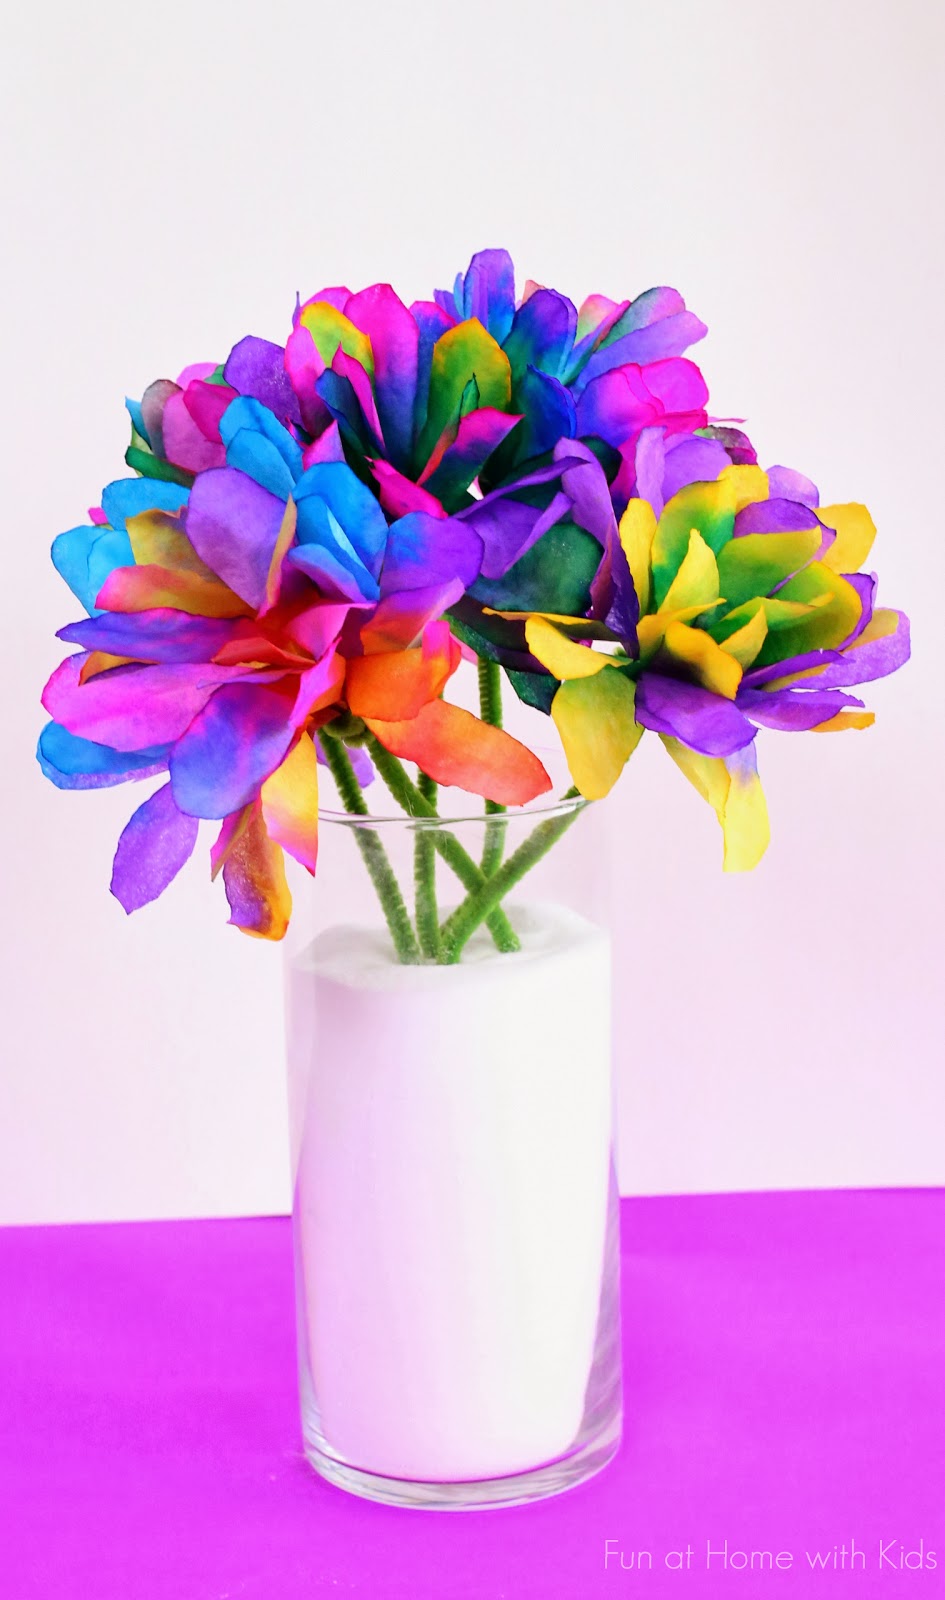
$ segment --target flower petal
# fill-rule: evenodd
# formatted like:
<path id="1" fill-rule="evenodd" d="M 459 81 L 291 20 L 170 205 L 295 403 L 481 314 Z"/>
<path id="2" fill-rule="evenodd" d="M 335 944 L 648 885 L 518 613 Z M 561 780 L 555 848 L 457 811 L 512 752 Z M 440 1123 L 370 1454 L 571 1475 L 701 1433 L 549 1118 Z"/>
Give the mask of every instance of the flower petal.
<path id="1" fill-rule="evenodd" d="M 602 799 L 610 792 L 645 731 L 635 718 L 635 686 L 622 672 L 608 669 L 591 678 L 574 678 L 562 684 L 552 703 L 551 714 L 559 733 L 573 782 L 587 800 Z"/>
<path id="2" fill-rule="evenodd" d="M 80 684 L 79 678 L 85 655 L 71 656 L 55 670 L 43 693 L 43 703 L 50 715 L 70 732 L 120 751 L 143 752 L 179 739 L 219 686 L 246 676 L 246 667 L 184 664 L 121 667 Z"/>
<path id="3" fill-rule="evenodd" d="M 269 838 L 262 815 L 261 806 L 258 802 L 251 807 L 246 821 L 236 834 L 223 865 L 224 884 L 231 911 L 229 922 L 252 936 L 274 940 L 284 937 L 291 913 L 291 897 L 286 880 L 282 848 Z"/>
<path id="4" fill-rule="evenodd" d="M 255 480 L 236 468 L 226 467 L 210 470 L 198 476 L 192 490 L 186 518 L 186 532 L 199 556 L 224 583 L 255 609 L 263 603 L 273 555 L 283 523 L 285 500 L 261 487 Z"/>
<path id="5" fill-rule="evenodd" d="M 538 758 L 518 741 L 499 728 L 484 723 L 470 713 L 439 699 L 429 702 L 415 718 L 398 722 L 365 719 L 379 740 L 391 753 L 415 763 L 430 777 L 443 786 L 455 786 L 504 805 L 521 805 L 552 789 L 551 781 Z"/>
<path id="6" fill-rule="evenodd" d="M 450 635 L 448 625 L 435 623 L 428 628 L 421 648 L 356 657 L 347 663 L 345 694 L 348 706 L 355 716 L 401 722 L 417 716 L 425 704 L 439 696 L 449 678 L 459 665 L 460 655 L 459 645 Z"/>
<path id="7" fill-rule="evenodd" d="M 311 873 L 315 873 L 318 847 L 318 762 L 314 743 L 310 735 L 303 733 L 291 748 L 281 764 L 263 783 L 261 791 L 262 814 L 269 838 L 283 847 Z"/>
<path id="8" fill-rule="evenodd" d="M 254 799 L 263 781 L 277 768 L 285 755 L 292 738 L 291 716 L 293 701 L 282 686 L 242 682 L 221 686 L 194 718 L 171 752 L 169 767 L 176 802 L 182 810 L 194 816 L 221 819 Z"/>
<path id="9" fill-rule="evenodd" d="M 709 756 L 727 756 L 749 744 L 755 737 L 755 728 L 729 699 L 719 696 L 700 686 L 663 676 L 653 672 L 646 672 L 636 684 L 636 717 L 645 727 L 673 736 L 692 749 Z"/>
<path id="10" fill-rule="evenodd" d="M 508 357 L 477 320 L 467 320 L 449 329 L 439 337 L 433 348 L 426 422 L 419 443 L 419 455 L 425 463 L 448 425 L 459 421 L 461 402 L 468 383 L 474 378 L 478 389 L 480 405 L 502 411 L 508 410 L 511 396 L 511 374 Z"/>
<path id="11" fill-rule="evenodd" d="M 587 678 L 600 674 L 610 663 L 611 658 L 584 645 L 572 641 L 550 621 L 538 615 L 529 617 L 525 624 L 526 641 L 531 652 L 554 677 L 562 681 Z"/>
<path id="12" fill-rule="evenodd" d="M 183 814 L 174 803 L 170 782 L 159 789 L 135 811 L 121 835 L 114 859 L 110 887 L 112 893 L 126 912 L 130 913 L 159 897 L 190 858 L 197 840 L 199 825 L 197 818 Z"/>
<path id="13" fill-rule="evenodd" d="M 37 748 L 37 759 L 43 774 L 62 790 L 81 790 L 114 786 L 128 781 L 150 777 L 166 769 L 170 744 L 132 753 L 122 752 L 71 733 L 56 722 L 49 722 L 41 732 Z"/>
<path id="14" fill-rule="evenodd" d="M 299 426 L 302 420 L 299 404 L 286 368 L 285 349 L 281 346 L 254 336 L 247 336 L 237 343 L 231 351 L 224 368 L 224 376 L 227 383 L 241 395 L 253 398 L 272 411 L 280 422 L 292 422 Z"/>
<path id="15" fill-rule="evenodd" d="M 753 869 L 764 854 L 770 839 L 770 831 L 765 799 L 758 775 L 754 745 L 749 745 L 723 760 L 700 754 L 673 738 L 661 735 L 664 746 L 682 772 L 715 811 L 723 830 L 725 871 L 744 871 Z"/>

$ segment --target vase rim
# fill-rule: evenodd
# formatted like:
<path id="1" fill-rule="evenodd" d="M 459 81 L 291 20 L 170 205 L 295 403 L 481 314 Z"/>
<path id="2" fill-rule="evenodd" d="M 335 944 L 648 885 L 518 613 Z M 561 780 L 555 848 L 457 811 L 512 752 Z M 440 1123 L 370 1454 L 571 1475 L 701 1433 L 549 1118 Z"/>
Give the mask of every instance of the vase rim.
<path id="1" fill-rule="evenodd" d="M 367 828 L 407 827 L 417 831 L 442 829 L 449 830 L 462 825 L 474 823 L 479 825 L 519 819 L 538 822 L 578 811 L 591 804 L 585 797 L 579 795 L 570 797 L 546 798 L 521 806 L 509 806 L 504 811 L 491 813 L 482 809 L 433 817 L 417 817 L 404 812 L 374 813 L 359 814 L 320 808 L 319 823 L 356 829 Z"/>

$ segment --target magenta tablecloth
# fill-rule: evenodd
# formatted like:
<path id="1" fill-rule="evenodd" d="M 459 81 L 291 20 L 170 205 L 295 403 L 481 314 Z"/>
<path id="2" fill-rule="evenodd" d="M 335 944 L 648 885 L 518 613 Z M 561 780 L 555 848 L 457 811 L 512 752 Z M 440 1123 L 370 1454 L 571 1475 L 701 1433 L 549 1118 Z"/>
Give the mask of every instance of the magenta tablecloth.
<path id="1" fill-rule="evenodd" d="M 0 1596 L 11 1600 L 293 1600 L 324 1594 L 386 1600 L 445 1600 L 473 1595 L 505 1600 L 591 1600 L 604 1595 L 857 1595 L 945 1594 L 945 1191 L 689 1196 L 623 1202 L 624 1342 L 628 1418 L 623 1451 L 607 1473 L 560 1498 L 529 1508 L 459 1515 L 402 1511 L 361 1502 L 319 1481 L 299 1454 L 289 1227 L 282 1219 L 13 1229 L 0 1233 Z"/>

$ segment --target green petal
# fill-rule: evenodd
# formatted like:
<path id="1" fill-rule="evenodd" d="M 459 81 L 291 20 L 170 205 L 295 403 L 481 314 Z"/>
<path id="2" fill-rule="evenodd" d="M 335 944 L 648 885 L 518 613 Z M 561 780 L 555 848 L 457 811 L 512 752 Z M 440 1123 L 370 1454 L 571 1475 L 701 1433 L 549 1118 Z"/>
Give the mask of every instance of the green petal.
<path id="1" fill-rule="evenodd" d="M 423 461 L 427 459 L 449 424 L 458 422 L 466 395 L 467 405 L 472 394 L 469 385 L 475 382 L 480 405 L 504 411 L 509 409 L 511 394 L 511 374 L 508 359 L 498 344 L 475 318 L 447 330 L 436 342 L 433 348 L 427 418 L 421 437 L 419 454 Z"/>
<path id="2" fill-rule="evenodd" d="M 696 483 L 683 488 L 668 502 L 660 518 L 653 541 L 652 555 L 653 598 L 657 607 L 662 604 L 689 550 L 691 531 L 696 530 L 715 556 L 732 540 L 736 504 L 735 491 L 731 483 L 720 481 L 712 483 Z M 728 597 L 723 585 L 722 593 Z"/>
<path id="3" fill-rule="evenodd" d="M 718 555 L 720 593 L 733 608 L 752 598 L 767 595 L 786 579 L 797 573 L 811 561 L 822 540 L 822 531 L 819 527 L 786 533 L 750 534 L 730 541 Z M 779 598 L 795 598 L 783 589 L 779 589 Z"/>

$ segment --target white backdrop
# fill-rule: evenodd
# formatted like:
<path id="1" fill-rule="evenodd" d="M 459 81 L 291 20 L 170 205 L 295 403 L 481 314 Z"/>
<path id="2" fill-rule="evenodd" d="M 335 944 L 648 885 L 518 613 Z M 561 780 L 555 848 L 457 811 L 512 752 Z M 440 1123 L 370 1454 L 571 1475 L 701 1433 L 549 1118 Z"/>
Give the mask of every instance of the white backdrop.
<path id="1" fill-rule="evenodd" d="M 296 289 L 391 279 L 407 299 L 449 282 L 476 247 L 507 243 L 520 271 L 580 297 L 594 289 L 618 297 L 669 281 L 711 327 L 698 350 L 717 414 L 746 416 L 764 463 L 787 462 L 813 475 L 827 500 L 865 499 L 879 524 L 880 595 L 913 615 L 915 660 L 899 677 L 868 691 L 879 722 L 869 734 L 760 736 L 774 844 L 754 877 L 723 880 L 715 820 L 666 759 L 645 742 L 585 849 L 614 851 L 618 938 L 622 1187 L 629 1192 L 945 1182 L 942 781 L 942 508 L 936 485 L 942 398 L 942 9 L 925 1 L 797 0 L 791 5 L 601 2 L 580 8 L 521 0 L 428 4 L 165 4 L 138 8 L 104 2 L 93 8 L 21 7 L 6 41 L 5 131 L 4 593 L 2 1074 L 0 1078 L 0 1220 L 13 1221 L 273 1211 L 288 1203 L 279 953 L 226 928 L 222 893 L 207 888 L 202 856 L 159 904 L 128 920 L 106 890 L 114 840 L 141 791 L 62 795 L 43 781 L 33 760 L 41 683 L 59 656 L 53 633 L 76 609 L 48 563 L 48 546 L 120 472 L 127 427 L 121 399 L 194 360 L 221 357 L 244 332 L 283 337 Z"/>

